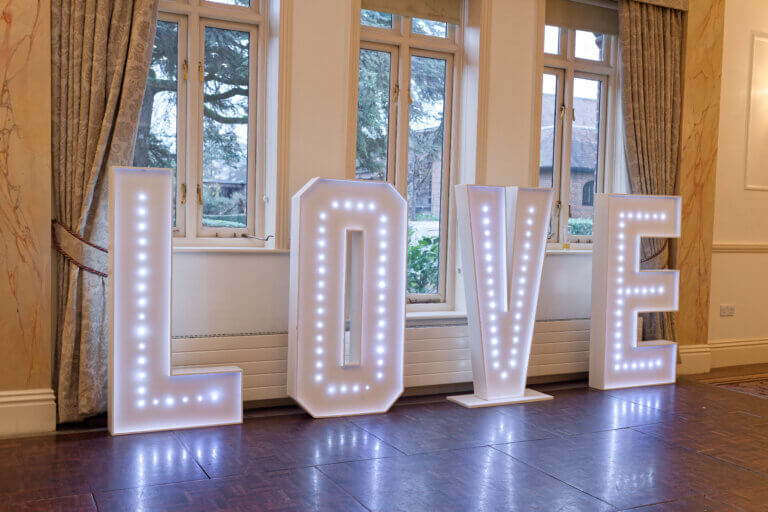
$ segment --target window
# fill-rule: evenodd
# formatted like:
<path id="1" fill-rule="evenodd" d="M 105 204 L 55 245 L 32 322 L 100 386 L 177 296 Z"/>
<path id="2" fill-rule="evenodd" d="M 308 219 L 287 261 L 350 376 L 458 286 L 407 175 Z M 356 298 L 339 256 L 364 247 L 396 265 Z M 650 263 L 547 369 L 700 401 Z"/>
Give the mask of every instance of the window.
<path id="1" fill-rule="evenodd" d="M 457 50 L 455 26 L 446 23 L 363 10 L 359 62 L 357 137 L 355 174 L 357 179 L 390 181 L 408 201 L 408 234 L 409 238 L 407 291 L 410 302 L 441 302 L 446 300 L 446 280 L 450 179 L 451 116 L 453 101 L 454 61 Z"/>
<path id="2" fill-rule="evenodd" d="M 616 79 L 611 59 L 614 36 L 548 26 L 544 30 L 544 67 L 542 78 L 541 119 L 539 174 L 539 186 L 553 188 L 554 200 L 549 241 L 557 243 L 590 243 L 592 235 L 594 194 L 603 190 L 605 179 L 607 109 L 612 85 Z"/>
<path id="3" fill-rule="evenodd" d="M 188 238 L 253 236 L 263 231 L 263 202 L 257 199 L 262 188 L 260 166 L 257 157 L 257 128 L 259 37 L 260 14 L 252 0 L 202 0 L 183 6 L 174 6 L 173 13 L 161 11 L 158 21 L 149 74 L 141 110 L 133 165 L 172 168 L 174 172 L 173 226 L 175 236 Z"/>

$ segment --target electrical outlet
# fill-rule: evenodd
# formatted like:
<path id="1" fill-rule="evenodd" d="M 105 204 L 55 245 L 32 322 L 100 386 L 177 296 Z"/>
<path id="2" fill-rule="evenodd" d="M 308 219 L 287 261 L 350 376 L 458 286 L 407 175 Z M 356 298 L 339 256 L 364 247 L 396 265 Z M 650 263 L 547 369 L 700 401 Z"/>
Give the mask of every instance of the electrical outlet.
<path id="1" fill-rule="evenodd" d="M 720 307 L 720 316 L 723 317 L 730 317 L 735 316 L 735 305 L 733 304 L 721 304 Z"/>

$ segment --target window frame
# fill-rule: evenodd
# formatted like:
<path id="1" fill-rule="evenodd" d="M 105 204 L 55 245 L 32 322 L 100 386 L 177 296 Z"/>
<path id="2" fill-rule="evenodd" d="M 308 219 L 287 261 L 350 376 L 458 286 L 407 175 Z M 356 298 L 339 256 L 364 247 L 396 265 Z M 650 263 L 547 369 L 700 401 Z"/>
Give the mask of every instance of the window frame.
<path id="1" fill-rule="evenodd" d="M 556 78 L 555 103 L 553 145 L 552 183 L 553 197 L 553 202 L 551 216 L 551 230 L 548 234 L 548 242 L 555 242 L 559 240 L 560 212 L 561 207 L 560 198 L 560 192 L 562 184 L 562 165 L 563 151 L 562 147 L 564 138 L 562 133 L 564 125 L 563 121 L 565 98 L 564 90 L 565 80 L 565 70 L 556 68 L 545 67 L 542 73 L 542 83 L 544 75 L 554 75 Z M 540 180 L 540 172 L 536 173 L 537 180 Z M 542 120 L 544 115 L 543 108 L 541 114 Z M 539 146 L 539 156 L 541 149 Z"/>
<path id="2" fill-rule="evenodd" d="M 205 29 L 209 27 L 250 33 L 248 110 L 247 181 L 246 228 L 236 228 L 207 227 L 203 225 L 203 205 L 201 201 L 203 182 L 203 127 L 204 81 L 198 81 L 197 107 L 198 113 L 195 117 L 199 142 L 197 146 L 197 179 L 196 190 L 199 186 L 196 228 L 199 238 L 207 238 L 242 237 L 243 234 L 255 236 L 257 217 L 263 221 L 263 215 L 258 215 L 256 209 L 256 197 L 258 192 L 263 189 L 263 184 L 257 183 L 257 138 L 257 127 L 258 77 L 258 26 L 236 23 L 216 19 L 200 18 L 198 28 L 198 64 L 201 68 L 200 73 L 205 69 Z M 257 91 L 253 91 L 255 83 Z"/>
<path id="3" fill-rule="evenodd" d="M 395 142 L 394 160 L 388 155 L 388 167 L 387 180 L 407 199 L 408 153 L 410 129 L 409 102 L 411 55 L 446 60 L 442 170 L 438 292 L 433 294 L 407 294 L 408 311 L 423 311 L 446 310 L 453 308 L 456 275 L 448 270 L 455 267 L 455 211 L 451 202 L 454 182 L 453 163 L 456 158 L 456 144 L 454 140 L 457 132 L 459 85 L 461 27 L 449 24 L 446 38 L 413 33 L 410 18 L 392 14 L 392 29 L 366 26 L 360 23 L 360 48 L 374 48 L 373 44 L 392 49 L 397 61 L 397 68 L 390 66 L 395 79 L 390 85 L 390 124 L 394 116 L 396 130 L 389 129 L 388 148 Z M 399 88 L 399 95 L 395 103 L 393 93 L 395 83 Z M 352 145 L 353 163 L 356 150 L 356 131 Z M 355 179 L 355 166 L 350 171 L 350 179 Z M 356 86 L 354 108 L 357 113 L 357 90 Z M 388 172 L 394 161 L 394 173 Z M 359 64 L 359 49 L 356 55 Z"/>
<path id="4" fill-rule="evenodd" d="M 176 193 L 175 200 L 176 222 L 172 229 L 173 238 L 184 236 L 186 232 L 186 205 L 185 188 L 187 184 L 187 156 L 188 146 L 187 117 L 188 91 L 185 67 L 186 56 L 188 49 L 188 17 L 170 12 L 159 12 L 157 21 L 177 23 L 177 73 L 176 138 Z"/>
<path id="5" fill-rule="evenodd" d="M 358 53 L 358 60 L 360 50 L 366 50 L 382 52 L 386 52 L 390 54 L 389 109 L 387 143 L 387 165 L 385 173 L 385 181 L 395 185 L 395 177 L 397 173 L 397 138 L 398 108 L 399 97 L 396 102 L 395 85 L 398 84 L 400 58 L 399 49 L 396 45 L 364 41 L 361 41 Z"/>
<path id="6" fill-rule="evenodd" d="M 598 159 L 597 174 L 595 178 L 595 193 L 602 193 L 606 188 L 606 165 L 609 155 L 608 147 L 615 142 L 616 134 L 613 111 L 617 103 L 618 74 L 617 57 L 617 37 L 609 34 L 605 36 L 601 62 L 575 57 L 575 40 L 576 30 L 560 27 L 559 32 L 560 45 L 558 54 L 545 53 L 542 46 L 542 56 L 543 66 L 539 76 L 542 81 L 544 74 L 562 73 L 564 77 L 562 84 L 558 83 L 558 97 L 562 94 L 563 102 L 555 108 L 563 108 L 564 114 L 555 122 L 559 125 L 560 137 L 555 139 L 555 163 L 559 162 L 559 170 L 553 164 L 553 204 L 551 212 L 554 232 L 548 243 L 549 248 L 554 249 L 573 246 L 587 249 L 591 248 L 593 235 L 571 235 L 568 231 L 568 223 L 570 216 L 570 189 L 572 128 L 574 115 L 573 98 L 574 78 L 582 78 L 601 81 L 598 144 Z M 535 179 L 539 187 L 539 166 L 537 159 Z M 555 174 L 559 174 L 560 187 L 554 188 Z M 539 112 L 539 126 L 544 112 Z"/>
<path id="7" fill-rule="evenodd" d="M 179 97 L 177 109 L 177 224 L 173 239 L 174 246 L 199 247 L 233 246 L 238 247 L 268 247 L 267 243 L 260 234 L 264 232 L 268 206 L 264 196 L 266 190 L 265 129 L 266 124 L 265 109 L 267 87 L 266 58 L 268 30 L 267 15 L 267 0 L 251 0 L 251 6 L 236 6 L 217 3 L 209 0 L 160 0 L 158 20 L 179 22 Z M 212 228 L 202 226 L 202 206 L 198 200 L 197 185 L 202 195 L 202 108 L 203 88 L 198 76 L 198 64 L 204 64 L 204 26 L 246 31 L 251 34 L 249 58 L 248 195 L 247 228 Z M 186 79 L 182 78 L 185 60 L 187 64 Z M 182 205 L 183 187 L 186 186 L 186 200 Z M 184 34 L 180 33 L 183 22 Z"/>

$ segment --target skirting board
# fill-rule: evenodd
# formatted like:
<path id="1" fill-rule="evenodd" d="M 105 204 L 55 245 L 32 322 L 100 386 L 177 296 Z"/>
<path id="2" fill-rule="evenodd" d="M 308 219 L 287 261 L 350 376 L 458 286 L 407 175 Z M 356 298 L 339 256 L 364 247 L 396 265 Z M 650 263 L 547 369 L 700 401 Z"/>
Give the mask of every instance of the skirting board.
<path id="1" fill-rule="evenodd" d="M 447 400 L 451 401 L 468 408 L 490 407 L 494 406 L 541 401 L 554 399 L 552 396 L 530 389 L 526 388 L 523 396 L 507 397 L 488 400 L 485 400 L 472 394 L 448 396 Z"/>
<path id="2" fill-rule="evenodd" d="M 742 339 L 714 340 L 705 345 L 679 345 L 679 350 L 682 363 L 678 365 L 678 374 L 682 375 L 706 373 L 715 368 L 753 364 L 768 363 L 768 338 L 750 338 Z"/>
<path id="3" fill-rule="evenodd" d="M 30 390 L 22 390 L 0 391 L 0 436 L 16 435 L 49 432 L 55 431 L 56 425 L 56 406 L 54 393 L 52 389 L 32 389 Z"/>

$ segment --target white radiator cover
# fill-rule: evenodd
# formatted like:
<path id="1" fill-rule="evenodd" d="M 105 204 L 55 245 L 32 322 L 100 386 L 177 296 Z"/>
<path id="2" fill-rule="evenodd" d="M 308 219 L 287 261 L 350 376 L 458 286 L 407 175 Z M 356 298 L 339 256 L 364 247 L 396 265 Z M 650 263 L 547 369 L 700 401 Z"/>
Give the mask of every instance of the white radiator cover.
<path id="1" fill-rule="evenodd" d="M 174 338 L 172 348 L 172 367 L 191 367 L 217 365 L 236 365 L 243 369 L 243 401 L 286 398 L 287 333 L 184 338 Z M 406 328 L 405 349 L 405 388 L 413 387 L 473 382 L 466 325 L 451 326 L 412 327 Z M 546 376 L 589 371 L 589 319 L 536 322 L 534 334 L 528 376 Z"/>

